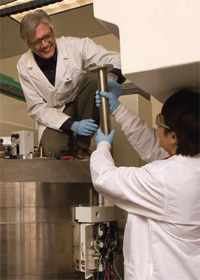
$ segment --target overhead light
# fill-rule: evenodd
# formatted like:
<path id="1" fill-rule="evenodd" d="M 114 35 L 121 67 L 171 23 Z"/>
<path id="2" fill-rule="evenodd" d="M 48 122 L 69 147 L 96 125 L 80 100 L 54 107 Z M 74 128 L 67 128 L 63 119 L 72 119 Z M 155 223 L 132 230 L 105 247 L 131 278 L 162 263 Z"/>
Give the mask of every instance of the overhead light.
<path id="1" fill-rule="evenodd" d="M 93 0 L 77 0 L 49 1 L 39 1 L 21 0 L 17 0 L 4 5 L 0 6 L 0 14 L 2 14 L 1 12 L 4 11 L 8 11 L 8 15 L 7 13 L 6 16 L 10 15 L 9 16 L 19 22 L 21 22 L 22 18 L 33 9 L 36 10 L 41 9 L 45 11 L 48 15 L 51 15 L 76 8 L 87 5 L 93 3 Z M 19 12 L 18 13 L 15 11 L 19 10 Z M 53 2 L 55 2 L 53 4 L 49 4 Z M 42 3 L 44 3 L 44 6 L 42 6 Z M 37 4 L 38 1 L 38 6 Z M 30 4 L 32 3 L 33 5 Z"/>

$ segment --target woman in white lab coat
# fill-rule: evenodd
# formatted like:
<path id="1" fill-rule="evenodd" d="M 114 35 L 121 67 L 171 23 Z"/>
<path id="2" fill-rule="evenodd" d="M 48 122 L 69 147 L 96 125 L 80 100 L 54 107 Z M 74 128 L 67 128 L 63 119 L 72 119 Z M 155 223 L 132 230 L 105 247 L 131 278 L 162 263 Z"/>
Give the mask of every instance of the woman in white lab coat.
<path id="1" fill-rule="evenodd" d="M 92 153 L 90 164 L 92 180 L 96 190 L 108 199 L 112 200 L 117 206 L 127 211 L 128 213 L 124 236 L 124 242 L 123 246 L 125 275 L 123 279 L 128 280 L 200 280 L 200 165 L 199 142 L 199 94 L 194 92 L 182 91 L 171 96 L 164 104 L 161 113 L 157 117 L 156 122 L 158 126 L 157 130 L 150 128 L 137 116 L 132 114 L 110 93 L 100 93 L 109 100 L 110 110 L 115 119 L 121 126 L 122 130 L 131 144 L 143 160 L 148 163 L 142 167 L 116 167 L 110 152 L 114 131 L 107 137 L 99 130 L 96 138 L 97 150 Z M 100 104 L 98 95 L 96 105 Z"/>

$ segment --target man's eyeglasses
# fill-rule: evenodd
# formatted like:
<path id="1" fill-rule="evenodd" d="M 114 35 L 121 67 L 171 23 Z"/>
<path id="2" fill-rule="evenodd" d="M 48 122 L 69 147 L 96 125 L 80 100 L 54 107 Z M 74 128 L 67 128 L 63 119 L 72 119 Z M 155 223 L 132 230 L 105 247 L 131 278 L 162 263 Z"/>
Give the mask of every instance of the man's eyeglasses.
<path id="1" fill-rule="evenodd" d="M 40 46 L 41 45 L 43 40 L 46 42 L 47 42 L 52 39 L 53 35 L 52 29 L 49 33 L 45 34 L 42 38 L 38 39 L 35 41 L 31 43 L 29 43 L 32 47 L 36 48 Z"/>
<path id="2" fill-rule="evenodd" d="M 156 125 L 170 130 L 170 127 L 162 123 L 160 119 L 161 113 L 159 113 L 156 117 L 155 124 L 156 122 Z"/>

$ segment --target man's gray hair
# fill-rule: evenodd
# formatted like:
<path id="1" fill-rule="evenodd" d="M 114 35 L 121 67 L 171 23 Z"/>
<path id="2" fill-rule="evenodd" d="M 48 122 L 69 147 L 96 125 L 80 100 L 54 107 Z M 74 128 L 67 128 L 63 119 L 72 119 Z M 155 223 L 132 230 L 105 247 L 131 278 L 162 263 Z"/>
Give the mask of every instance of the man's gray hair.
<path id="1" fill-rule="evenodd" d="M 47 13 L 40 9 L 33 12 L 31 12 L 24 16 L 24 17 L 21 22 L 20 27 L 20 35 L 22 39 L 25 43 L 28 43 L 29 36 L 30 37 L 34 36 L 35 30 L 36 32 L 37 26 L 41 23 L 43 23 L 50 27 L 52 29 L 53 29 L 53 25 L 50 18 Z"/>

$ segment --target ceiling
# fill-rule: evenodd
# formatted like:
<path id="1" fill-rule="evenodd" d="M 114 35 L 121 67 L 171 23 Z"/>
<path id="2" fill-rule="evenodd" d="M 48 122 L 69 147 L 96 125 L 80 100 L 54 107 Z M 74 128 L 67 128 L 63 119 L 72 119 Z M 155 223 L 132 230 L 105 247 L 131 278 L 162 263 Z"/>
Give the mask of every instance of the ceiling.
<path id="1" fill-rule="evenodd" d="M 2 5 L 13 2 L 14 1 L 6 0 L 1 0 L 1 5 Z"/>
<path id="2" fill-rule="evenodd" d="M 93 5 L 89 3 L 89 5 L 79 8 L 74 9 L 50 16 L 54 25 L 56 33 L 56 37 L 64 36 L 87 37 L 92 38 L 104 35 L 111 33 L 104 27 L 94 18 L 93 11 Z M 24 43 L 20 37 L 19 32 L 19 28 L 20 24 L 13 19 L 9 17 L 2 17 L 0 20 L 0 59 L 2 59 L 22 54 L 27 50 L 27 46 Z M 13 1 L 1 0 L 1 5 L 8 3 Z"/>

